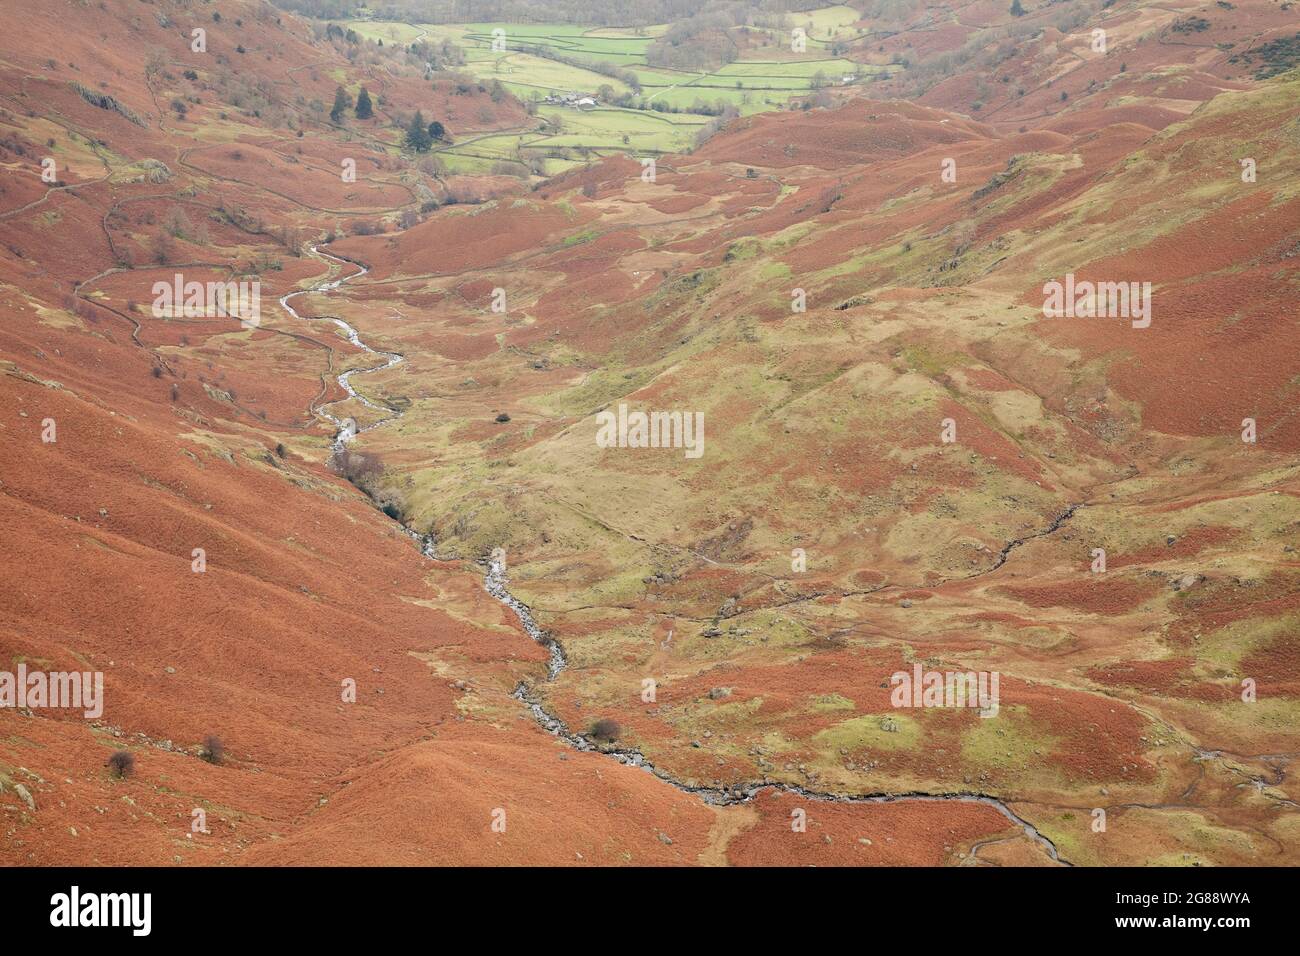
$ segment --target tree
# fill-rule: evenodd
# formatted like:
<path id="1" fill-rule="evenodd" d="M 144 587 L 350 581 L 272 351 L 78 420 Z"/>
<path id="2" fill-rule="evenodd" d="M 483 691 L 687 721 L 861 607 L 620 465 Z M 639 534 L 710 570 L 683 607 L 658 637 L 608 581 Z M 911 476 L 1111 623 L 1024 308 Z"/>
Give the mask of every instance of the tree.
<path id="1" fill-rule="evenodd" d="M 125 750 L 120 750 L 113 753 L 106 762 L 112 774 L 119 778 L 125 778 L 133 772 L 135 760 L 133 754 Z"/>
<path id="2" fill-rule="evenodd" d="M 161 232 L 152 240 L 151 256 L 153 261 L 158 265 L 167 265 L 175 260 L 175 241 L 169 233 Z"/>
<path id="3" fill-rule="evenodd" d="M 426 152 L 432 147 L 432 138 L 429 131 L 424 122 L 421 112 L 417 111 L 412 119 L 405 135 L 405 146 L 417 152 Z"/>
<path id="4" fill-rule="evenodd" d="M 336 91 L 334 103 L 330 113 L 331 120 L 336 124 L 341 122 L 344 113 L 351 105 L 351 98 L 345 89 L 340 85 Z"/>
<path id="5" fill-rule="evenodd" d="M 184 239 L 193 231 L 193 226 L 189 219 L 180 207 L 172 206 L 163 218 L 162 229 L 172 237 Z"/>
<path id="6" fill-rule="evenodd" d="M 354 484 L 364 488 L 366 484 L 382 474 L 384 467 L 381 459 L 372 453 L 354 451 L 343 449 L 329 461 L 329 469 Z"/>
<path id="7" fill-rule="evenodd" d="M 436 141 L 440 141 L 445 138 L 446 132 L 444 125 L 440 122 L 435 120 L 428 125 L 428 132 L 431 138 Z"/>
<path id="8" fill-rule="evenodd" d="M 373 117 L 373 111 L 370 97 L 366 88 L 362 86 L 357 97 L 355 111 L 356 118 L 360 120 L 365 120 Z"/>
<path id="9" fill-rule="evenodd" d="M 1026 12 L 1021 3 L 1021 0 L 1013 0 L 1010 9 L 1010 14 L 1017 17 L 1024 16 Z"/>

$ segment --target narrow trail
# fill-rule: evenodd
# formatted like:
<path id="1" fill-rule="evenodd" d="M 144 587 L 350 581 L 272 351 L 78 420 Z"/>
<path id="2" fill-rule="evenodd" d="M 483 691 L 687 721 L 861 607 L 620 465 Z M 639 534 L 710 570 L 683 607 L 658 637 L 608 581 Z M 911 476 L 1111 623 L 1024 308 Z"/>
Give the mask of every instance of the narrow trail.
<path id="1" fill-rule="evenodd" d="M 750 802 L 763 792 L 790 794 L 811 801 L 847 804 L 876 804 L 902 802 L 952 802 L 990 806 L 1018 828 L 1057 864 L 1071 866 L 1059 853 L 1054 843 L 997 797 L 978 792 L 918 792 L 851 794 L 817 791 L 802 786 L 767 779 L 721 787 L 698 786 L 682 781 L 651 762 L 637 749 L 597 745 L 590 737 L 572 729 L 562 718 L 546 708 L 544 701 L 530 684 L 520 681 L 511 696 L 520 701 L 544 730 L 582 752 L 598 753 L 628 766 L 644 769 L 680 792 L 690 794 L 713 806 L 731 806 Z M 372 348 L 363 340 L 355 327 L 337 316 L 321 316 L 314 321 L 333 320 L 355 347 L 384 359 L 379 364 L 345 371 L 337 379 L 348 397 L 315 405 L 313 411 L 338 429 L 331 445 L 331 457 L 338 454 L 358 435 L 400 418 L 402 412 L 374 402 L 358 392 L 351 382 L 353 376 L 389 369 L 406 360 L 404 354 Z M 554 682 L 570 663 L 560 641 L 538 624 L 530 609 L 509 591 L 504 563 L 495 556 L 487 562 L 483 587 L 492 597 L 511 609 L 530 638 L 546 649 L 549 655 L 545 683 Z M 288 315 L 303 322 L 313 321 L 299 314 L 289 302 L 296 297 L 313 293 L 327 295 L 371 271 L 358 261 L 328 253 L 312 245 L 309 254 L 341 266 L 356 266 L 355 271 L 282 296 L 278 302 Z M 362 429 L 351 419 L 341 419 L 329 410 L 330 406 L 352 399 L 383 415 Z M 402 531 L 416 542 L 425 558 L 436 559 L 436 542 L 432 534 L 423 534 L 397 520 Z M 989 840 L 972 848 L 972 857 L 979 846 L 990 844 Z M 1022 541 L 1011 544 L 1004 555 Z"/>

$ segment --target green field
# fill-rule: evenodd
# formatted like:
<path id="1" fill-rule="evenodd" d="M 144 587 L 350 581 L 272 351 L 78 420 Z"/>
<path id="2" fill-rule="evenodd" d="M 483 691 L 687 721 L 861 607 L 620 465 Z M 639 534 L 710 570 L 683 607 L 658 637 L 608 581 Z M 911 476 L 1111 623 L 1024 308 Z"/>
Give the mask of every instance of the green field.
<path id="1" fill-rule="evenodd" d="M 483 81 L 498 80 L 519 100 L 537 103 L 537 130 L 480 136 L 462 134 L 458 142 L 437 151 L 451 172 L 483 172 L 505 162 L 522 171 L 529 162 L 549 175 L 584 161 L 615 152 L 649 155 L 690 150 L 700 129 L 713 118 L 702 111 L 726 105 L 746 115 L 785 107 L 792 98 L 804 96 L 818 87 L 868 82 L 891 68 L 828 55 L 830 44 L 859 36 L 856 11 L 840 5 L 792 15 L 790 22 L 809 31 L 807 53 L 791 53 L 788 32 L 750 28 L 750 46 L 742 58 L 711 72 L 685 72 L 648 66 L 645 51 L 667 25 L 639 29 L 591 28 L 570 24 L 411 24 L 358 19 L 345 24 L 361 35 L 389 44 L 449 40 L 465 53 L 465 72 Z M 583 66 L 611 65 L 635 75 L 641 90 L 639 110 L 603 102 L 595 109 L 545 102 L 547 97 L 568 95 L 595 96 L 603 87 L 615 95 L 635 93 L 627 83 Z M 504 30 L 505 50 L 493 50 L 494 30 Z M 544 55 L 547 50 L 574 62 L 561 62 Z M 553 124 L 549 130 L 541 129 L 543 119 Z"/>
<path id="2" fill-rule="evenodd" d="M 792 14 L 792 18 L 797 25 L 804 25 L 810 21 L 815 28 L 808 33 L 809 40 L 824 43 L 837 38 L 850 38 L 861 33 L 853 26 L 859 18 L 858 12 L 851 7 L 843 5 L 836 5 L 799 14 Z"/>

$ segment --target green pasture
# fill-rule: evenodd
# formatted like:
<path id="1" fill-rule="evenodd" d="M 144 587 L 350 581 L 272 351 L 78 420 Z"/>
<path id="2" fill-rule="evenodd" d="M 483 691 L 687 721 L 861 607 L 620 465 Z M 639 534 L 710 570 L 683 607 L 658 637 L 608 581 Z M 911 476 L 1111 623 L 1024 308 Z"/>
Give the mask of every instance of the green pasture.
<path id="1" fill-rule="evenodd" d="M 749 56 L 710 72 L 688 72 L 648 66 L 645 51 L 667 25 L 636 28 L 591 28 L 573 24 L 507 24 L 503 23 L 411 24 L 369 20 L 351 20 L 344 24 L 361 35 L 388 43 L 447 40 L 464 50 L 464 72 L 481 81 L 499 80 L 515 97 L 536 103 L 538 129 L 482 137 L 462 134 L 460 142 L 440 148 L 437 152 L 452 172 L 482 172 L 503 161 L 541 163 L 548 174 L 607 153 L 656 154 L 690 149 L 700 128 L 712 118 L 701 112 L 667 112 L 729 105 L 746 115 L 785 107 L 792 98 L 804 96 L 820 84 L 837 86 L 850 74 L 861 83 L 889 68 L 861 64 L 845 58 L 827 56 L 824 47 L 834 40 L 860 36 L 853 8 L 837 5 L 791 15 L 791 24 L 807 28 L 811 22 L 808 53 L 800 55 L 781 48 L 783 39 L 777 31 L 768 31 L 776 45 L 752 51 Z M 595 110 L 543 102 L 548 96 L 572 93 L 594 96 L 605 86 L 620 94 L 633 92 L 625 82 L 581 66 L 612 65 L 636 75 L 643 101 L 664 109 L 625 109 L 604 103 Z M 493 49 L 494 30 L 504 30 L 505 51 Z M 561 62 L 529 50 L 552 52 L 575 62 Z M 541 130 L 541 120 L 551 120 L 551 127 Z"/>

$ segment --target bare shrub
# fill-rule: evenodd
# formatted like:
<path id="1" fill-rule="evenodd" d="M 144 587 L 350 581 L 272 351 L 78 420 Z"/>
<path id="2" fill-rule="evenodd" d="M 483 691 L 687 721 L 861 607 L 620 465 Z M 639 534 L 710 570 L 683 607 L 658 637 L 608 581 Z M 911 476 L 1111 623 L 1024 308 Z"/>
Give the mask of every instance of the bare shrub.
<path id="1" fill-rule="evenodd" d="M 120 750 L 115 752 L 107 759 L 106 763 L 113 775 L 118 778 L 124 778 L 132 774 L 134 770 L 135 760 L 133 754 L 125 750 Z"/>
<path id="2" fill-rule="evenodd" d="M 505 160 L 501 160 L 493 163 L 490 168 L 491 174 L 495 176 L 504 176 L 527 179 L 530 174 L 528 167 L 521 163 Z"/>
<path id="3" fill-rule="evenodd" d="M 163 219 L 162 226 L 165 233 L 174 238 L 187 240 L 196 244 L 205 245 L 209 239 L 206 224 L 201 222 L 195 225 L 180 207 L 171 207 Z"/>
<path id="4" fill-rule="evenodd" d="M 372 453 L 353 451 L 344 448 L 329 462 L 332 471 L 352 483 L 361 486 L 383 473 L 383 463 L 379 456 Z"/>
<path id="5" fill-rule="evenodd" d="M 152 261 L 158 265 L 167 265 L 175 260 L 176 254 L 175 242 L 170 234 L 163 232 L 156 236 L 152 242 L 151 255 Z"/>
<path id="6" fill-rule="evenodd" d="M 592 725 L 590 733 L 593 738 L 610 744 L 617 739 L 622 731 L 618 722 L 610 718 L 601 718 Z"/>
<path id="7" fill-rule="evenodd" d="M 280 230 L 281 242 L 287 250 L 296 256 L 300 256 L 304 244 L 301 230 L 299 228 L 286 224 Z"/>

